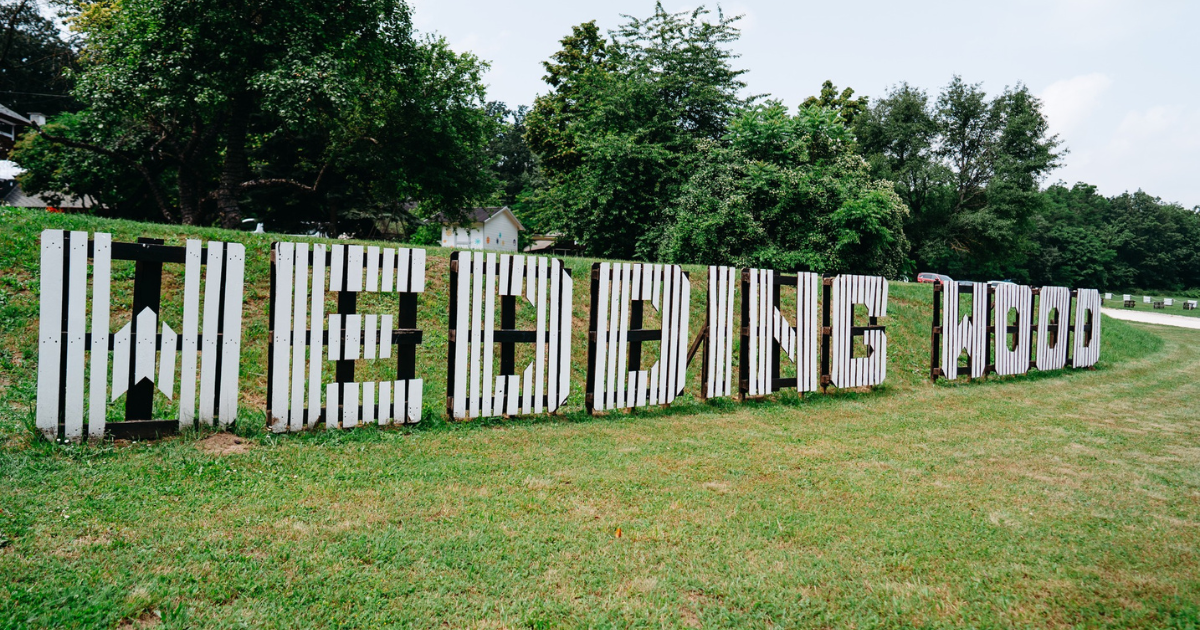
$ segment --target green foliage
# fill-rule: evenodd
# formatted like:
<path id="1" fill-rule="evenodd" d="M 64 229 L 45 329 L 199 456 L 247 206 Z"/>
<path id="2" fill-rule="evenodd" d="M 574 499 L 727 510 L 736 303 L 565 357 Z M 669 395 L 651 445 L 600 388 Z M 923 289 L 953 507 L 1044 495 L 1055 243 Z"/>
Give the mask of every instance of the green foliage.
<path id="1" fill-rule="evenodd" d="M 598 256 L 649 259 L 655 255 L 668 218 L 665 211 L 690 174 L 691 160 L 703 140 L 715 140 L 724 135 L 728 121 L 743 103 L 736 93 L 745 86 L 730 64 L 734 56 L 725 46 L 737 39 L 736 19 L 719 15 L 711 22 L 706 9 L 670 14 L 659 4 L 649 19 L 632 18 L 612 33 L 612 41 L 604 42 L 593 22 L 577 26 L 545 67 L 552 93 L 538 98 L 528 120 L 530 146 L 540 159 L 547 182 L 535 200 L 544 229 L 560 231 L 582 243 L 588 252 Z"/>
<path id="2" fill-rule="evenodd" d="M 493 185 L 484 149 L 496 123 L 483 109 L 482 62 L 469 53 L 455 54 L 441 38 L 419 37 L 412 30 L 409 7 L 400 0 L 352 0 L 332 12 L 324 2 L 275 0 L 249 5 L 207 0 L 126 0 L 88 5 L 74 22 L 85 40 L 74 92 L 100 126 L 64 125 L 53 140 L 76 151 L 87 151 L 136 171 L 153 196 L 158 214 L 167 221 L 235 224 L 245 205 L 251 213 L 282 223 L 327 218 L 334 232 L 343 211 L 396 218 L 395 207 L 408 199 L 423 201 L 427 212 L 456 209 L 467 199 L 488 194 Z M 154 140 L 129 143 L 128 138 Z"/>
<path id="3" fill-rule="evenodd" d="M 826 80 L 822 85 L 820 96 L 810 96 L 803 102 L 803 106 L 807 108 L 820 107 L 836 111 L 846 128 L 852 127 L 858 116 L 867 112 L 869 101 L 868 97 L 853 98 L 854 92 L 853 88 L 847 88 L 839 93 L 831 80 Z"/>
<path id="4" fill-rule="evenodd" d="M 5 106 L 23 115 L 36 111 L 47 115 L 74 108 L 76 104 L 69 98 L 69 83 L 66 73 L 75 66 L 76 54 L 71 41 L 64 40 L 57 26 L 39 12 L 40 3 L 33 0 L 6 0 L 0 7 L 0 91 Z"/>
<path id="5" fill-rule="evenodd" d="M 726 146 L 706 141 L 695 161 L 694 172 L 671 211 L 672 221 L 661 246 L 660 257 L 669 262 L 767 267 L 787 271 L 876 273 L 893 277 L 900 273 L 908 250 L 902 227 L 906 209 L 889 182 L 871 178 L 866 162 L 854 152 L 853 142 L 836 111 L 818 106 L 802 107 L 796 116 L 789 116 L 781 103 L 771 102 L 744 110 L 730 122 Z"/>

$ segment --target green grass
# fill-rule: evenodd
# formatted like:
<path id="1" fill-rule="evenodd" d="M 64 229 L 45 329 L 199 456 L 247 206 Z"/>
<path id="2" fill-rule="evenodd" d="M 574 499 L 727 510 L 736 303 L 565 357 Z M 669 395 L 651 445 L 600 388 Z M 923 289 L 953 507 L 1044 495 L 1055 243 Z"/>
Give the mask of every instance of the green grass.
<path id="1" fill-rule="evenodd" d="M 1113 293 L 1113 299 L 1105 301 L 1105 308 L 1124 310 L 1134 310 L 1194 317 L 1200 317 L 1200 309 L 1192 310 L 1184 310 L 1184 304 L 1189 300 L 1198 299 L 1194 297 L 1173 297 L 1174 303 L 1170 306 L 1165 306 L 1161 309 L 1155 309 L 1152 304 L 1143 303 L 1143 295 L 1151 295 L 1154 302 L 1162 301 L 1166 297 L 1172 297 L 1171 295 L 1138 293 L 1130 295 L 1134 298 L 1134 307 L 1130 309 L 1125 309 L 1121 293 Z"/>
<path id="2" fill-rule="evenodd" d="M 889 378 L 881 389 L 740 403 L 686 399 L 673 408 L 590 418 L 575 410 L 560 417 L 449 423 L 433 412 L 415 428 L 269 436 L 258 423 L 243 422 L 247 453 L 208 453 L 206 433 L 190 433 L 152 443 L 58 446 L 35 440 L 29 428 L 36 330 L 36 235 L 43 225 L 109 230 L 126 239 L 144 231 L 170 234 L 178 228 L 6 212 L 0 252 L 3 276 L 0 436 L 0 628 L 101 627 L 154 622 L 177 628 L 580 627 L 1112 627 L 1193 628 L 1200 624 L 1200 381 L 1200 332 L 1104 321 L 1103 362 L 1095 369 L 932 385 L 928 383 L 929 288 L 893 284 L 889 328 Z M 250 419 L 265 379 L 265 347 L 248 344 L 242 375 Z M 261 283 L 267 238 L 251 236 L 251 269 Z M 427 307 L 421 325 L 444 331 L 444 310 Z M 438 364 L 436 340 L 420 355 L 423 366 Z M 257 317 L 265 298 L 255 289 L 246 310 Z"/>

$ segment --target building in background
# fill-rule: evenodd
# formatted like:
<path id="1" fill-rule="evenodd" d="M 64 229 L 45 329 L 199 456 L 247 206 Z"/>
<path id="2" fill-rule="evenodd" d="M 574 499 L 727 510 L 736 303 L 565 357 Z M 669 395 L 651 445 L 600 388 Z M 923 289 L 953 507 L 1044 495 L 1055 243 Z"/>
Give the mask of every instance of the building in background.
<path id="1" fill-rule="evenodd" d="M 465 223 L 450 222 L 439 214 L 438 219 L 442 224 L 441 247 L 517 252 L 518 248 L 519 233 L 525 229 L 509 208 L 505 206 L 468 209 L 465 213 Z"/>

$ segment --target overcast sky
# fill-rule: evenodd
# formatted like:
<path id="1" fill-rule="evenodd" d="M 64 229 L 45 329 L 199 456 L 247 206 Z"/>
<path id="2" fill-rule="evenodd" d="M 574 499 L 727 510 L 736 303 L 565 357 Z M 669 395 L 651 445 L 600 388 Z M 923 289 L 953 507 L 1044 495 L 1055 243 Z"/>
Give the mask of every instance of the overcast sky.
<path id="1" fill-rule="evenodd" d="M 742 14 L 742 39 L 734 45 L 750 94 L 769 94 L 793 107 L 817 91 L 826 78 L 873 98 L 901 80 L 936 93 L 956 73 L 969 82 L 982 82 L 989 95 L 1021 81 L 1042 98 L 1052 128 L 1070 150 L 1065 167 L 1052 174 L 1049 181 L 1089 182 L 1106 195 L 1140 189 L 1191 208 L 1200 202 L 1200 2 L 1143 0 L 1009 0 L 991 3 L 875 0 L 852 3 L 766 0 L 740 0 L 720 4 L 727 14 Z M 653 13 L 654 0 L 613 0 L 605 3 L 564 0 L 415 0 L 415 23 L 420 30 L 441 33 L 456 50 L 469 50 L 491 62 L 488 97 L 516 107 L 547 91 L 540 62 L 556 51 L 572 25 L 594 19 L 605 32 L 623 22 L 622 13 L 645 17 Z M 663 1 L 667 11 L 691 9 L 698 3 Z"/>

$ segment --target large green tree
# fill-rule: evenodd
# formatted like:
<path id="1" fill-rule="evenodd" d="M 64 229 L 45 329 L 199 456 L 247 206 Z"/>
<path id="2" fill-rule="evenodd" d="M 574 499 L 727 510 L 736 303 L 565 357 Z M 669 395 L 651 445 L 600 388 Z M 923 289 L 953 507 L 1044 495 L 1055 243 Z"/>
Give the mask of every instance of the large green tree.
<path id="1" fill-rule="evenodd" d="M 267 0 L 250 4 L 208 0 L 119 0 L 87 4 L 75 22 L 85 41 L 74 94 L 86 106 L 89 124 L 50 128 L 42 137 L 60 145 L 101 155 L 138 173 L 164 220 L 198 224 L 216 216 L 226 227 L 238 224 L 244 204 L 257 200 L 263 208 L 336 213 L 346 207 L 392 206 L 409 198 L 427 202 L 430 210 L 452 209 L 491 188 L 484 149 L 494 124 L 483 110 L 482 63 L 471 55 L 453 53 L 440 38 L 419 38 L 413 31 L 408 7 L 401 0 L 347 0 L 334 6 L 313 0 Z M 25 150 L 48 150 L 32 142 Z M 169 190 L 160 184 L 164 178 L 174 182 Z"/>
<path id="2" fill-rule="evenodd" d="M 57 26 L 40 13 L 39 2 L 33 0 L 3 0 L 0 4 L 0 103 L 23 115 L 34 111 L 49 115 L 73 108 L 74 104 L 69 95 L 70 85 L 65 71 L 75 66 L 76 54 L 71 42 L 64 40 Z"/>
<path id="3" fill-rule="evenodd" d="M 891 182 L 873 178 L 866 162 L 858 154 L 837 110 L 815 105 L 802 106 L 794 117 L 777 101 L 744 110 L 732 120 L 723 143 L 707 141 L 694 161 L 693 173 L 671 211 L 672 221 L 660 248 L 661 257 L 670 262 L 766 267 L 784 271 L 855 272 L 896 276 L 901 272 L 909 249 L 902 228 L 907 209 L 893 190 Z"/>
<path id="4" fill-rule="evenodd" d="M 689 12 L 668 13 L 659 4 L 647 19 L 631 18 L 603 40 L 593 22 L 577 26 L 545 67 L 552 92 L 537 99 L 527 121 L 529 144 L 540 159 L 547 182 L 537 197 L 542 225 L 575 238 L 594 256 L 649 259 L 657 255 L 659 242 L 670 218 L 665 211 L 690 175 L 691 159 L 704 141 L 721 139 L 730 119 L 743 103 L 739 95 L 742 71 L 731 68 L 735 56 L 727 47 L 738 38 L 736 19 L 717 14 L 714 20 L 704 7 Z"/>

